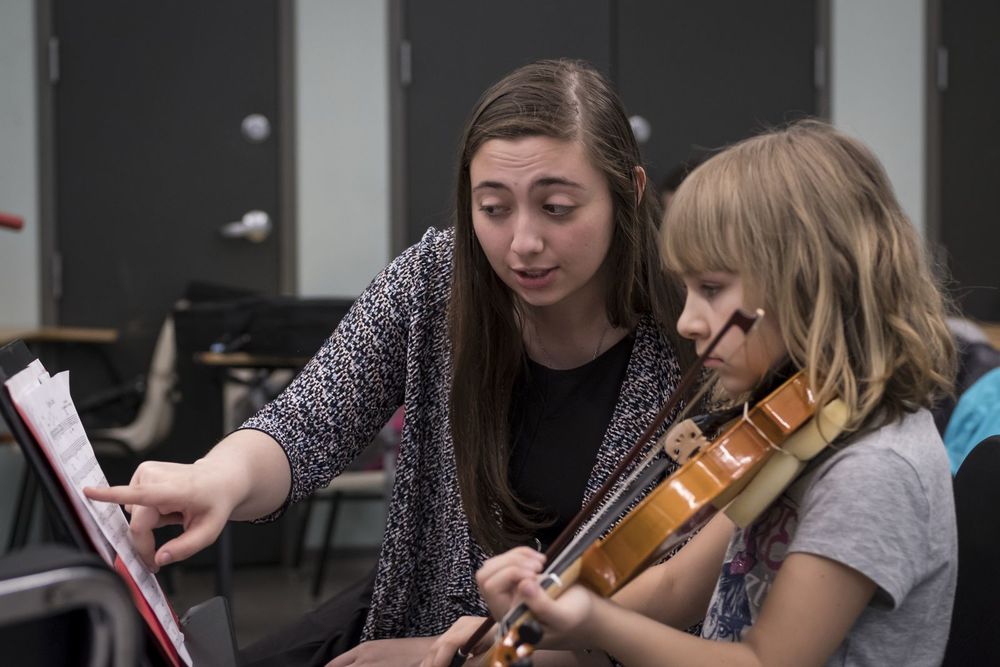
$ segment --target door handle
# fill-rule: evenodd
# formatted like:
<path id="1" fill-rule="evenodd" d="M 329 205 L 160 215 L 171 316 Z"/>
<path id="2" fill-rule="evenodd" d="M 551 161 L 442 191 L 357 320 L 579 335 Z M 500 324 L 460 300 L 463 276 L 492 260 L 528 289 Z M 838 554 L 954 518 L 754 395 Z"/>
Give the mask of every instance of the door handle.
<path id="1" fill-rule="evenodd" d="M 270 234 L 273 228 L 273 224 L 269 216 L 266 212 L 258 210 L 250 210 L 243 215 L 241 220 L 227 223 L 221 227 L 220 232 L 224 238 L 245 239 L 254 243 L 259 243 L 265 240 Z"/>
<path id="2" fill-rule="evenodd" d="M 645 118 L 639 115 L 633 115 L 628 119 L 637 143 L 641 145 L 646 144 L 650 139 L 652 132 L 652 128 L 650 122 Z"/>

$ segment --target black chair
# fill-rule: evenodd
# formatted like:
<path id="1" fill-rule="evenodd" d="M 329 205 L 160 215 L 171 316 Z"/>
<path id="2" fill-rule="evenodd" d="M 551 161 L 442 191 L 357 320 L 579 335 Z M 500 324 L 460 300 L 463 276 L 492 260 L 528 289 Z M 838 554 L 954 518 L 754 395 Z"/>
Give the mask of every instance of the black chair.
<path id="1" fill-rule="evenodd" d="M 129 460 L 131 469 L 135 468 L 147 451 L 156 447 L 169 435 L 173 422 L 176 399 L 176 348 L 173 319 L 169 314 L 164 320 L 157 338 L 148 372 L 141 382 L 142 399 L 133 420 L 127 424 L 119 426 L 88 429 L 88 434 L 95 451 L 104 464 L 107 457 L 123 457 Z"/>
<path id="2" fill-rule="evenodd" d="M 954 480 L 958 535 L 959 561 L 958 580 L 950 633 L 943 666 L 959 666 L 997 664 L 1000 659 L 1000 592 L 1000 582 L 995 574 L 1000 558 L 1000 453 L 1000 436 L 992 436 L 979 443 L 964 460 Z"/>
<path id="3" fill-rule="evenodd" d="M 314 507 L 318 502 L 326 502 L 330 505 L 311 589 L 313 598 L 318 598 L 321 593 L 339 512 L 344 501 L 367 501 L 384 500 L 391 496 L 395 472 L 395 464 L 399 443 L 399 435 L 391 422 L 386 425 L 367 449 L 352 466 L 333 479 L 326 487 L 316 490 L 305 502 L 304 516 L 301 520 L 293 564 L 297 567 L 301 564 L 311 515 Z M 371 464 L 373 457 L 380 460 L 380 464 L 366 469 L 364 466 Z"/>
<path id="4" fill-rule="evenodd" d="M 28 666 L 81 665 L 127 667 L 149 663 L 140 659 L 144 647 L 139 619 L 125 584 L 96 554 L 82 552 L 67 546 L 50 544 L 33 546 L 0 559 L 0 643 L 3 647 L 4 664 Z"/>
<path id="5" fill-rule="evenodd" d="M 0 641 L 2 664 L 23 667 L 51 667 L 88 665 L 92 667 L 160 667 L 169 663 L 144 629 L 124 580 L 110 569 L 98 555 L 64 544 L 40 544 L 0 557 Z M 192 608 L 179 620 L 194 664 L 218 667 L 238 667 L 238 653 L 228 605 L 223 598 L 215 597 Z"/>

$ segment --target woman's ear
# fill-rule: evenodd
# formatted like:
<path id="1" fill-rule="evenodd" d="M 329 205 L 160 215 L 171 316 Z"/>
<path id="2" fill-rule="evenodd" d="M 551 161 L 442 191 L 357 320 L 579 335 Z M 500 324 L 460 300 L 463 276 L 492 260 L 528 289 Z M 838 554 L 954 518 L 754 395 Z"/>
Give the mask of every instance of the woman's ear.
<path id="1" fill-rule="evenodd" d="M 638 206 L 642 200 L 642 196 L 644 192 L 647 180 L 646 173 L 642 166 L 636 166 L 634 169 L 634 177 L 636 188 L 636 205 Z"/>

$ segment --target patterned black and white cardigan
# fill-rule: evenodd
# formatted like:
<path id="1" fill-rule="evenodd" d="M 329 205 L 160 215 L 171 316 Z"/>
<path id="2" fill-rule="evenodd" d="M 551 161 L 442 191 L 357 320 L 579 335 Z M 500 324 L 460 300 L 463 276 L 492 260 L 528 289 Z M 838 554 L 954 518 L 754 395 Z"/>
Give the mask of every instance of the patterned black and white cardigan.
<path id="1" fill-rule="evenodd" d="M 342 471 L 367 445 L 400 404 L 405 406 L 405 422 L 371 605 L 362 639 L 434 635 L 445 631 L 460 615 L 486 615 L 473 575 L 486 555 L 472 538 L 461 506 L 448 416 L 451 361 L 446 316 L 452 273 L 453 230 L 429 230 L 419 243 L 405 251 L 375 278 L 315 357 L 285 391 L 242 426 L 269 433 L 284 448 L 291 466 L 292 482 L 288 503 L 302 500 Z M 645 429 L 679 379 L 679 369 L 672 349 L 648 316 L 640 321 L 625 381 L 587 486 L 587 496 L 593 493 Z"/>

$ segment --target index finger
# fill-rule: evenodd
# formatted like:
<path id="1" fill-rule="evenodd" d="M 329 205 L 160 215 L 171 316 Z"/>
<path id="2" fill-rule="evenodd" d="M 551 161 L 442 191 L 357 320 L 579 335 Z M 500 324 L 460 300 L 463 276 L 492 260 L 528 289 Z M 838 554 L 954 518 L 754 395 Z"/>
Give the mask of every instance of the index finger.
<path id="1" fill-rule="evenodd" d="M 163 489 L 158 490 L 150 487 L 132 486 L 112 486 L 107 487 L 83 487 L 83 493 L 90 499 L 103 502 L 111 502 L 122 505 L 128 504 L 133 505 L 152 506 L 170 499 L 170 495 Z"/>

